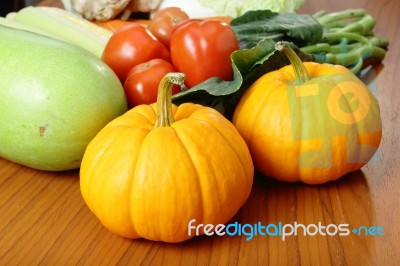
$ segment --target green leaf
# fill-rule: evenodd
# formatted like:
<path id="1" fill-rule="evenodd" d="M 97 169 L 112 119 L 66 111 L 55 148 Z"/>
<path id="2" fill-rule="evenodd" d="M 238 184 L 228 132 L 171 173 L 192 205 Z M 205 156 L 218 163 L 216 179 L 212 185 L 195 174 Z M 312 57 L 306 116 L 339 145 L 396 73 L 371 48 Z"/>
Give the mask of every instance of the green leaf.
<path id="1" fill-rule="evenodd" d="M 253 47 L 258 44 L 261 39 L 268 38 L 276 41 L 289 41 L 294 43 L 298 46 L 313 44 L 320 41 L 323 33 L 323 29 L 319 22 L 312 16 L 293 13 L 286 13 L 282 14 L 273 12 L 268 10 L 258 10 L 256 11 L 250 11 L 244 14 L 243 16 L 233 19 L 230 24 L 234 31 L 238 39 L 241 48 L 244 49 Z"/>

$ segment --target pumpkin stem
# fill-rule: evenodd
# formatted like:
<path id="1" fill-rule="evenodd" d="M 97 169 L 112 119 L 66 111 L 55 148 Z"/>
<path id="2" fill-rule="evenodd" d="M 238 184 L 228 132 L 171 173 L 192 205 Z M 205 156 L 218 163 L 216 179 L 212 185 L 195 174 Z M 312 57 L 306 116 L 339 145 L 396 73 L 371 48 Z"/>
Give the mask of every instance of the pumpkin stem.
<path id="1" fill-rule="evenodd" d="M 303 63 L 296 53 L 290 46 L 289 42 L 288 42 L 281 41 L 276 43 L 275 48 L 277 50 L 285 55 L 289 60 L 294 70 L 295 75 L 296 77 L 295 81 L 295 85 L 300 85 L 309 80 L 310 80 L 310 78 L 306 69 Z"/>
<path id="2" fill-rule="evenodd" d="M 182 85 L 186 77 L 185 73 L 172 72 L 174 73 L 167 73 L 161 80 L 159 84 L 157 98 L 157 117 L 155 127 L 159 127 L 170 126 L 174 121 L 172 110 L 172 88 L 174 84 Z"/>

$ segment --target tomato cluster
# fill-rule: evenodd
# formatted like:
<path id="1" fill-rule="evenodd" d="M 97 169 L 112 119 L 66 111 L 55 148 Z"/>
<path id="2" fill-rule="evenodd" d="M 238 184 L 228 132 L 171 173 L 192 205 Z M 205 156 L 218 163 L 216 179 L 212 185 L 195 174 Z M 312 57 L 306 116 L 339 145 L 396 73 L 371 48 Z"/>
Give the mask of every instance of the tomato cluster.
<path id="1" fill-rule="evenodd" d="M 149 104 L 155 102 L 157 98 L 158 85 L 162 77 L 169 72 L 182 72 L 186 74 L 185 87 L 190 88 L 212 77 L 216 77 L 226 80 L 233 79 L 233 73 L 230 56 L 233 51 L 239 49 L 238 42 L 234 33 L 228 24 L 219 20 L 199 19 L 191 19 L 182 9 L 175 7 L 168 7 L 155 14 L 146 27 L 141 24 L 135 23 L 123 26 L 114 32 L 106 46 L 101 59 L 112 68 L 124 86 L 130 108 L 140 104 Z M 173 93 L 179 92 L 181 88 L 175 87 Z"/>

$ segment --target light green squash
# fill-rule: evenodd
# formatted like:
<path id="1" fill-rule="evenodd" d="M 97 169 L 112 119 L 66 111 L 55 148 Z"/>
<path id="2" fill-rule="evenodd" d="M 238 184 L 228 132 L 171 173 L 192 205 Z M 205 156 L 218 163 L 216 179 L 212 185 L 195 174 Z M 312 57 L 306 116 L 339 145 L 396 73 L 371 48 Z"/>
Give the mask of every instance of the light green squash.
<path id="1" fill-rule="evenodd" d="M 0 156 L 14 162 L 30 167 L 42 170 L 58 171 L 78 168 L 87 145 L 98 132 L 110 121 L 127 111 L 126 99 L 122 85 L 113 71 L 99 59 L 81 48 L 53 39 L 21 30 L 0 26 Z"/>

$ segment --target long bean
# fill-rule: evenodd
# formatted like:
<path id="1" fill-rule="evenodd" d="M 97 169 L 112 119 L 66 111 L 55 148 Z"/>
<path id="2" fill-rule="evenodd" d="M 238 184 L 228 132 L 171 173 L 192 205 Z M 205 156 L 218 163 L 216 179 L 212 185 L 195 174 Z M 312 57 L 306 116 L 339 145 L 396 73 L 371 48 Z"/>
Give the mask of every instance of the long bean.
<path id="1" fill-rule="evenodd" d="M 360 19 L 353 22 L 340 29 L 339 32 L 352 32 L 364 35 L 370 32 L 374 27 L 376 23 L 376 21 L 371 15 L 367 14 L 363 16 Z"/>
<path id="2" fill-rule="evenodd" d="M 376 36 L 371 36 L 367 37 L 369 41 L 371 44 L 372 45 L 380 47 L 387 47 L 389 45 L 389 41 L 387 39 L 383 39 Z"/>
<path id="3" fill-rule="evenodd" d="M 312 17 L 316 18 L 316 19 L 321 17 L 327 14 L 328 13 L 324 10 L 319 10 L 321 11 L 318 11 L 312 15 L 314 16 Z"/>
<path id="4" fill-rule="evenodd" d="M 336 54 L 336 60 L 335 64 L 339 64 L 343 65 L 348 66 L 355 64 L 360 58 L 363 59 L 368 57 L 372 57 L 379 58 L 383 59 L 385 52 L 382 48 L 376 47 L 369 45 L 363 45 L 363 46 L 353 49 L 346 53 L 340 53 Z"/>
<path id="5" fill-rule="evenodd" d="M 317 62 L 339 64 L 347 67 L 356 73 L 369 63 L 378 63 L 382 61 L 386 53 L 386 49 L 389 44 L 388 40 L 381 38 L 373 33 L 373 28 L 375 27 L 376 21 L 371 15 L 366 13 L 364 9 L 349 9 L 332 13 L 328 13 L 324 11 L 320 11 L 314 14 L 314 18 L 320 22 L 324 28 L 323 35 L 319 43 L 307 46 L 301 47 L 301 51 L 313 55 Z"/>
<path id="6" fill-rule="evenodd" d="M 358 42 L 364 44 L 369 44 L 369 40 L 363 36 L 355 33 L 347 32 L 336 32 L 332 33 L 327 33 L 323 35 L 322 41 L 333 42 L 337 42 L 335 41 L 346 39 L 352 42 Z"/>
<path id="7" fill-rule="evenodd" d="M 320 16 L 316 18 L 322 25 L 326 25 L 335 21 L 341 21 L 347 19 L 364 16 L 366 12 L 362 9 L 349 9 L 341 11 L 338 12 L 330 13 Z"/>
<path id="8" fill-rule="evenodd" d="M 328 43 L 318 43 L 314 45 L 310 45 L 305 47 L 300 48 L 301 50 L 302 51 L 306 53 L 314 53 L 327 52 L 331 52 L 331 48 L 332 46 Z"/>
<path id="9" fill-rule="evenodd" d="M 353 43 L 347 43 L 343 42 L 335 45 L 331 45 L 331 47 L 330 52 L 333 53 L 337 54 L 342 53 L 346 53 L 352 50 L 353 49 L 358 48 L 362 46 L 362 43 L 357 42 Z"/>

